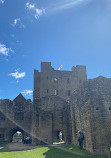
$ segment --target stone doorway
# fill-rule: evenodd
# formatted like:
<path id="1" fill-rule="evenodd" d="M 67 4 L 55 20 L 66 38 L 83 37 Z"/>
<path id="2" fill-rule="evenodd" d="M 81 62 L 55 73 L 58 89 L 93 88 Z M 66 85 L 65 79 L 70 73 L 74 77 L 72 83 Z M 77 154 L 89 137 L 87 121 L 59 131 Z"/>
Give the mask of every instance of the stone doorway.
<path id="1" fill-rule="evenodd" d="M 58 130 L 54 132 L 53 137 L 53 144 L 60 144 L 65 143 L 64 138 L 64 136 L 62 130 Z"/>
<path id="2" fill-rule="evenodd" d="M 23 142 L 24 138 L 24 131 L 21 129 L 17 127 L 17 128 L 12 129 L 9 134 L 10 140 L 10 142 Z"/>

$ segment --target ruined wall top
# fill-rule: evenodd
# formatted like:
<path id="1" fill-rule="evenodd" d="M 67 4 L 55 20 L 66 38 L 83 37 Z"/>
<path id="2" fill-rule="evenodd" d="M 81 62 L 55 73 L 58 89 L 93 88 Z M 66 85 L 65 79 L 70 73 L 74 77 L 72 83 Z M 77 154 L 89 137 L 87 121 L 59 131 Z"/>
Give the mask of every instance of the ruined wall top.
<path id="1" fill-rule="evenodd" d="M 51 62 L 41 62 L 41 72 L 38 72 L 38 70 L 35 70 L 34 73 L 34 86 L 33 99 L 37 99 L 50 95 L 58 95 L 63 98 L 67 100 L 71 95 L 74 90 L 78 88 L 80 84 L 87 80 L 86 66 L 77 65 L 72 67 L 72 71 L 70 71 L 54 70 L 55 69 L 51 66 Z"/>
<path id="2" fill-rule="evenodd" d="M 41 62 L 41 72 L 42 72 L 46 71 L 44 72 L 49 71 L 54 71 L 59 72 L 59 70 L 55 70 L 51 65 L 51 62 Z M 82 65 L 75 65 L 77 66 L 73 66 L 71 69 L 71 71 L 64 70 L 60 70 L 60 72 L 71 72 L 82 71 L 80 72 L 85 71 L 86 73 L 86 66 Z M 37 71 L 39 70 L 34 70 Z M 87 79 L 87 74 L 86 77 Z"/>

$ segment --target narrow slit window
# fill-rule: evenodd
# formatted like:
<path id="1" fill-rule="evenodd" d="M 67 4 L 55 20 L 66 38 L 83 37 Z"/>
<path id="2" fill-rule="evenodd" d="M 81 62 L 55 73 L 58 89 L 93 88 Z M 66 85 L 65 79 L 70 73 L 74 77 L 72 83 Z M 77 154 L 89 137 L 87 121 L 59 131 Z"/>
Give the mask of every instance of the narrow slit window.
<path id="1" fill-rule="evenodd" d="M 70 79 L 68 77 L 67 82 L 68 83 L 70 83 Z"/>
<path id="2" fill-rule="evenodd" d="M 58 90 L 55 90 L 54 93 L 56 95 L 58 95 Z"/>
<path id="3" fill-rule="evenodd" d="M 68 90 L 68 96 L 72 95 L 71 94 L 70 90 Z"/>

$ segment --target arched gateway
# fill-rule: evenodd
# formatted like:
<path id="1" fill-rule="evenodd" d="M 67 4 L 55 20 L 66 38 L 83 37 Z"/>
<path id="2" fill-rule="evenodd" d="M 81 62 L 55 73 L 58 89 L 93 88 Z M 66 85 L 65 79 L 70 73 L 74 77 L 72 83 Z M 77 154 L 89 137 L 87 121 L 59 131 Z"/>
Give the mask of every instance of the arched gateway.
<path id="1" fill-rule="evenodd" d="M 49 144 L 53 143 L 53 140 L 57 138 L 57 131 L 62 131 L 64 135 L 64 141 L 68 143 L 71 142 L 71 130 L 69 122 L 70 122 L 70 115 L 69 117 L 70 111 L 69 104 L 65 100 L 58 96 L 53 95 L 36 100 L 32 103 L 31 100 L 27 100 L 21 95 L 23 94 L 19 94 L 13 101 L 7 99 L 3 100 L 0 100 L 0 115 L 1 119 L 0 126 L 0 132 L 1 136 L 3 133 L 3 139 L 0 140 L 3 142 L 11 142 L 13 141 L 13 137 L 16 132 L 21 132 L 23 136 L 22 140 L 24 140 L 27 136 L 31 135 L 30 136 L 32 139 L 32 144 L 34 145 L 41 144 L 46 143 L 44 144 Z"/>
<path id="2" fill-rule="evenodd" d="M 16 133 L 19 132 L 22 134 L 22 142 L 23 142 L 25 134 L 25 132 L 21 129 L 18 127 L 11 129 L 9 133 L 10 142 L 13 142 L 13 138 Z"/>
<path id="3" fill-rule="evenodd" d="M 33 105 L 31 101 L 30 100 L 26 100 L 22 95 L 23 94 L 19 94 L 13 101 L 7 99 L 1 100 L 0 101 L 0 141 L 3 142 L 12 142 L 13 136 L 17 131 L 21 132 L 23 135 L 23 140 L 26 134 L 27 135 L 31 133 L 32 119 L 32 113 L 31 109 Z"/>

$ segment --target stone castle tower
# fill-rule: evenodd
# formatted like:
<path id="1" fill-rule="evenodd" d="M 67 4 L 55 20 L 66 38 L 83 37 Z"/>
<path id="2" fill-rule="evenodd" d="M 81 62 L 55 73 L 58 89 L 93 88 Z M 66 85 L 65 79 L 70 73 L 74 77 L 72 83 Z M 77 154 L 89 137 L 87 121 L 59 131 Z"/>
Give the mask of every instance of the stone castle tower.
<path id="1" fill-rule="evenodd" d="M 83 131 L 85 137 L 84 144 L 84 148 L 95 154 L 104 154 L 110 157 L 111 130 L 111 78 L 98 77 L 94 79 L 87 79 L 86 68 L 85 66 L 80 66 L 72 67 L 72 71 L 61 71 L 53 69 L 50 62 L 41 62 L 41 72 L 38 72 L 38 70 L 34 70 L 34 79 L 33 102 L 25 99 L 21 94 L 12 101 L 8 99 L 0 99 L 0 141 L 5 142 L 12 142 L 13 135 L 19 130 L 23 135 L 23 140 L 26 135 L 30 135 L 32 138 L 32 144 L 34 145 L 46 143 L 47 144 L 51 144 L 56 137 L 57 139 L 58 132 L 62 131 L 65 143 L 72 143 L 78 146 L 78 131 L 81 130 Z"/>
<path id="2" fill-rule="evenodd" d="M 53 134 L 51 136 L 52 138 L 56 136 L 57 131 L 61 130 L 64 134 L 65 141 L 69 143 L 78 144 L 77 139 L 77 133 L 80 129 L 85 133 L 85 140 L 84 147 L 89 150 L 93 153 L 109 155 L 111 138 L 108 133 L 111 133 L 111 102 L 110 98 L 111 92 L 111 80 L 103 77 L 99 77 L 94 79 L 87 80 L 86 67 L 84 66 L 80 66 L 72 67 L 72 71 L 64 71 L 54 70 L 51 66 L 51 62 L 42 62 L 41 65 L 41 73 L 36 70 L 34 72 L 34 87 L 33 98 L 35 101 L 35 106 L 45 111 L 50 111 L 51 115 L 49 119 L 51 121 L 51 125 L 50 129 L 51 129 Z M 39 104 L 36 103 L 39 101 Z M 67 119 L 66 117 L 67 114 Z"/>
<path id="3" fill-rule="evenodd" d="M 34 73 L 34 86 L 33 99 L 38 99 L 47 96 L 53 95 L 57 95 L 66 100 L 68 100 L 73 93 L 79 86 L 81 84 L 85 81 L 87 80 L 86 67 L 84 66 L 80 66 L 72 67 L 72 71 L 64 71 L 54 70 L 51 65 L 51 62 L 42 62 L 41 65 L 41 72 L 38 72 L 38 70 L 35 70 Z"/>

